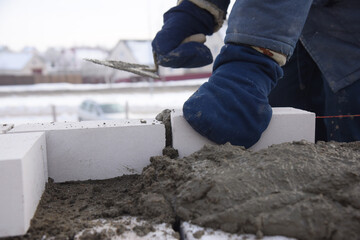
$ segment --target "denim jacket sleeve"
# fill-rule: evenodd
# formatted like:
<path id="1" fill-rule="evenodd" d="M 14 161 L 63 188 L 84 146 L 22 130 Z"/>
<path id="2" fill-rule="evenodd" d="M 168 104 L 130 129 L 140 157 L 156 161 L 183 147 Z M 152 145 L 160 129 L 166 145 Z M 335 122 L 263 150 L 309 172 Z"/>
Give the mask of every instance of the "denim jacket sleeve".
<path id="1" fill-rule="evenodd" d="M 308 15 L 309 10 L 313 0 L 279 0 L 275 1 L 269 0 L 237 0 L 234 5 L 228 20 L 228 27 L 225 40 L 226 43 L 239 43 L 266 48 L 285 55 L 289 58 L 291 56 L 302 30 Z"/>
<path id="2" fill-rule="evenodd" d="M 279 0 L 275 1 L 269 0 L 237 0 L 234 5 L 229 17 L 227 33 L 225 39 L 225 43 L 245 44 L 269 49 L 282 54 L 290 58 L 299 39 L 317 64 L 334 93 L 360 79 L 360 0 Z M 221 26 L 226 16 L 229 0 L 188 0 L 212 13 L 217 21 L 216 31 Z"/>
<path id="3" fill-rule="evenodd" d="M 265 48 L 285 54 L 289 59 L 299 38 L 304 46 L 318 66 L 331 89 L 336 92 L 345 87 L 360 79 L 360 0 L 306 0 L 302 1 L 294 0 L 280 0 L 276 1 L 264 0 L 237 0 L 228 19 L 229 24 L 225 40 L 226 43 L 241 43 Z"/>

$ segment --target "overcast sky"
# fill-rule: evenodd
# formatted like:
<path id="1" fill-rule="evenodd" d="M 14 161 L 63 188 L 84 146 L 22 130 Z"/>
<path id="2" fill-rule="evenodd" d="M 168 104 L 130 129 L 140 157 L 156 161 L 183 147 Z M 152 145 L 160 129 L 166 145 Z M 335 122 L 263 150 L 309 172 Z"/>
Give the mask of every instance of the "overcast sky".
<path id="1" fill-rule="evenodd" d="M 51 46 L 80 46 L 84 45 L 89 46 L 102 46 L 110 48 L 114 46 L 119 39 L 152 39 L 155 35 L 162 25 L 162 14 L 168 9 L 176 4 L 177 0 L 0 0 L 0 45 L 4 45 L 13 50 L 20 50 L 26 46 L 33 46 L 42 51 Z"/>

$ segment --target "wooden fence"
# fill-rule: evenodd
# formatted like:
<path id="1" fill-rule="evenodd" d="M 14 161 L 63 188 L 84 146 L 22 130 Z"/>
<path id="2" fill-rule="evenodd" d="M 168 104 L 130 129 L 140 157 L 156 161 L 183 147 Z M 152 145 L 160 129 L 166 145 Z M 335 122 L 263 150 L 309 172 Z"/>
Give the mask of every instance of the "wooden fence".
<path id="1" fill-rule="evenodd" d="M 65 82 L 66 83 L 79 84 L 83 83 L 82 75 L 44 75 L 34 74 L 36 75 L 26 76 L 20 76 L 4 75 L 0 75 L 0 85 L 28 85 L 42 83 L 61 83 Z"/>

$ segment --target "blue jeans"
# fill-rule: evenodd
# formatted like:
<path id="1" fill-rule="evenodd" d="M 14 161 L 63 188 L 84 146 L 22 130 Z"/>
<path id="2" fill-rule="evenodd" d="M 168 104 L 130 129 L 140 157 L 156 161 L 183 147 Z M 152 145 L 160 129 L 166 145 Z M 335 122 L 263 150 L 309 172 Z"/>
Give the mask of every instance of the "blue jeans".
<path id="1" fill-rule="evenodd" d="M 329 86 L 328 82 L 324 80 L 323 75 L 315 63 L 299 41 L 293 55 L 287 64 L 283 67 L 284 73 L 284 77 L 278 81 L 277 85 L 272 91 L 269 96 L 269 102 L 272 107 L 293 107 L 309 111 L 315 112 L 317 116 L 326 116 L 355 115 L 360 114 L 360 81 L 357 81 L 346 87 L 334 93 Z M 360 141 L 360 117 L 338 117 L 334 118 L 318 118 L 316 121 L 316 140 L 347 142 L 356 141 Z"/>

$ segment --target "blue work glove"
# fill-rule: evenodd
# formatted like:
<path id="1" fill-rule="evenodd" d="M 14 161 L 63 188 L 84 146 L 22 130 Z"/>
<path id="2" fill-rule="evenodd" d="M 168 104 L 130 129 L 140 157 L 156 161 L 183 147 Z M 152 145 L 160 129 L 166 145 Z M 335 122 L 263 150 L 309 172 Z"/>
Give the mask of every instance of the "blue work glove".
<path id="1" fill-rule="evenodd" d="M 153 50 L 156 55 L 157 61 L 158 64 L 165 67 L 180 68 L 191 68 L 204 66 L 212 63 L 213 59 L 210 50 L 202 43 L 191 41 L 193 42 L 181 43 L 187 38 L 193 35 L 198 34 L 210 35 L 214 32 L 215 21 L 213 15 L 207 11 L 198 7 L 194 4 L 186 0 L 181 3 L 164 14 L 164 24 L 161 30 L 157 34 L 152 43 Z"/>
<path id="2" fill-rule="evenodd" d="M 279 65 L 272 59 L 247 46 L 240 45 L 226 44 L 222 49 L 215 61 L 213 73 L 208 82 L 204 83 L 184 104 L 183 109 L 183 113 L 185 118 L 194 129 L 202 135 L 219 144 L 223 144 L 229 142 L 234 145 L 250 147 L 258 141 L 262 133 L 267 127 L 270 121 L 272 114 L 272 110 L 268 102 L 268 96 L 278 79 L 282 77 L 283 72 Z"/>

